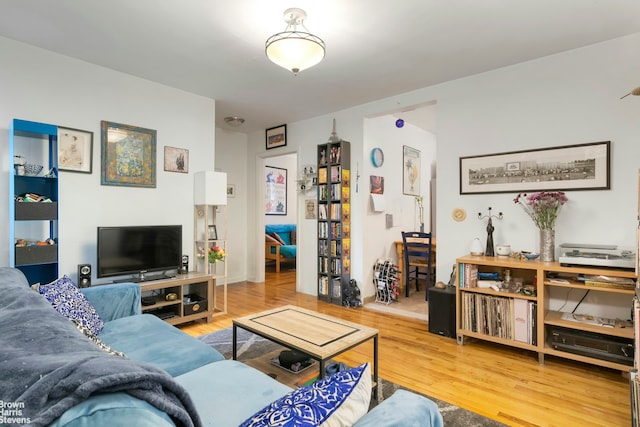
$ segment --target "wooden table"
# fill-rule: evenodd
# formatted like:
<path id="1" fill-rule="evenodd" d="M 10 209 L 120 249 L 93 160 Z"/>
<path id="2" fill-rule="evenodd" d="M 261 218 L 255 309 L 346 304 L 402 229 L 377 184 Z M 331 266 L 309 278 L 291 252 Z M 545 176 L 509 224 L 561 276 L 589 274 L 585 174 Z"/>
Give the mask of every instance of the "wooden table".
<path id="1" fill-rule="evenodd" d="M 399 275 L 398 276 L 399 292 L 401 295 L 404 291 L 404 287 L 405 285 L 403 276 L 404 268 L 404 248 L 403 241 L 401 240 L 399 241 L 394 241 L 396 249 L 398 260 Z M 432 267 L 435 266 L 436 256 L 436 240 L 433 236 L 431 241 L 432 245 L 431 261 Z M 431 277 L 434 284 L 435 282 L 435 277 Z"/>
<path id="2" fill-rule="evenodd" d="M 378 330 L 313 311 L 290 305 L 254 314 L 233 320 L 233 359 L 237 360 L 237 328 L 242 328 L 291 349 L 303 352 L 319 362 L 319 373 L 321 379 L 326 373 L 325 364 L 332 358 L 371 339 L 373 340 L 373 383 L 379 393 L 382 389 L 378 386 Z"/>

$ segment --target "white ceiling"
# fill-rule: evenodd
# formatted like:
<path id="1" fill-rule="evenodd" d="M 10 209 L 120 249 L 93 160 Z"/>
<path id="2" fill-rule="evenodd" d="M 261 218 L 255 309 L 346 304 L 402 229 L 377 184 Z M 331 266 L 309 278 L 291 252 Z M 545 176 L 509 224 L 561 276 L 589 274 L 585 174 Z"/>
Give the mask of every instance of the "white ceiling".
<path id="1" fill-rule="evenodd" d="M 324 114 L 416 89 L 630 34 L 640 32 L 640 0 L 268 0 L 0 0 L 0 35 L 93 63 L 208 97 L 216 99 L 216 126 L 226 128 L 223 117 L 234 115 L 244 117 L 246 122 L 238 131 L 249 132 Z M 282 14 L 288 7 L 300 7 L 307 11 L 306 28 L 326 41 L 327 51 L 324 62 L 295 76 L 270 62 L 264 54 L 264 42 L 271 34 L 285 30 Z"/>

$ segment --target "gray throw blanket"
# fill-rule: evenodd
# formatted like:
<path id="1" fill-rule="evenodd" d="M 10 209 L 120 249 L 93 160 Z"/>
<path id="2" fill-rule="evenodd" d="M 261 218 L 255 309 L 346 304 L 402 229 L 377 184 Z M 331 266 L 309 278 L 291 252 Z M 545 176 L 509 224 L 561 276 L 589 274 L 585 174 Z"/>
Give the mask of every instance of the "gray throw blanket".
<path id="1" fill-rule="evenodd" d="M 187 392 L 164 371 L 151 365 L 125 359 L 105 352 L 81 333 L 72 322 L 58 314 L 43 297 L 31 290 L 19 271 L 6 268 L 0 268 L 0 352 L 0 401 L 21 404 L 21 417 L 29 419 L 30 425 L 43 426 L 52 422 L 69 409 L 93 395 L 120 391 L 147 402 L 170 416 L 178 426 L 200 426 L 200 421 L 194 406 Z"/>

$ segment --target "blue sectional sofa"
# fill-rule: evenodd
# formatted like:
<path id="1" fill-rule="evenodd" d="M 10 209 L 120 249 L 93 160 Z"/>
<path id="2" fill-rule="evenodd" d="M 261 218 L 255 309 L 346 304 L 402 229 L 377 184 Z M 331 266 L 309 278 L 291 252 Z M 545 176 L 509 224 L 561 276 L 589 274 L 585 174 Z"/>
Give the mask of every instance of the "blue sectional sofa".
<path id="1" fill-rule="evenodd" d="M 139 285 L 131 283 L 105 285 L 82 289 L 82 293 L 95 309 L 104 323 L 97 340 L 90 338 L 65 317 L 59 314 L 43 296 L 31 290 L 23 274 L 19 270 L 3 267 L 0 271 L 0 287 L 4 295 L 0 302 L 0 375 L 4 385 L 0 389 L 0 400 L 19 409 L 11 415 L 15 424 L 43 425 L 72 427 L 131 426 L 145 427 L 180 426 L 237 426 L 258 411 L 293 390 L 268 376 L 238 361 L 226 360 L 216 350 L 152 315 L 141 313 Z M 398 391 L 356 422 L 355 426 L 442 426 L 442 419 L 434 403 L 419 395 L 404 391 Z M 116 350 L 124 353 L 127 357 L 111 354 L 106 350 Z"/>

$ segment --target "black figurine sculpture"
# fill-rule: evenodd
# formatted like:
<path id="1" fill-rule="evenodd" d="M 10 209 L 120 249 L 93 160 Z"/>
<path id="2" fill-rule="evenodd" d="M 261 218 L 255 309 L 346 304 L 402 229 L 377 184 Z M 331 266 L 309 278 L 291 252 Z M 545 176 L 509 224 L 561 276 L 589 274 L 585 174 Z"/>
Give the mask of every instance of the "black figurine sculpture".
<path id="1" fill-rule="evenodd" d="M 478 215 L 478 219 L 483 220 L 481 219 L 488 218 L 487 227 L 486 226 L 487 234 L 487 239 L 485 252 L 484 256 L 495 256 L 494 250 L 493 233 L 495 229 L 492 223 L 492 217 L 500 220 L 504 217 L 501 211 L 497 216 L 491 214 L 492 208 L 488 206 L 488 214 L 483 216 L 481 212 Z"/>

